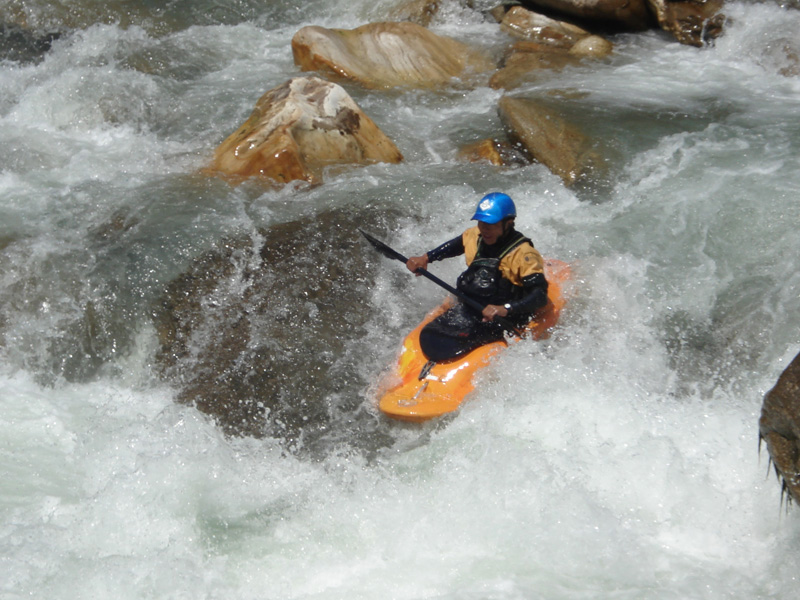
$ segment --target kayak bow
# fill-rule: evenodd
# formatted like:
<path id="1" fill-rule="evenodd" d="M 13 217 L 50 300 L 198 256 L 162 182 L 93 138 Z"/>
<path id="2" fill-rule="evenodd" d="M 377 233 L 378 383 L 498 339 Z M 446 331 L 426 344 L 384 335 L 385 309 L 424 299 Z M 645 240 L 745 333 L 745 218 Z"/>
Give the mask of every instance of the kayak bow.
<path id="1" fill-rule="evenodd" d="M 481 369 L 486 366 L 495 355 L 507 347 L 509 342 L 504 339 L 480 346 L 467 354 L 450 361 L 434 363 L 428 360 L 420 348 L 419 335 L 422 328 L 452 305 L 453 300 L 449 299 L 429 314 L 405 339 L 395 370 L 381 382 L 378 405 L 381 411 L 389 417 L 405 421 L 420 422 L 446 414 L 457 409 L 466 397 L 474 388 L 473 377 Z M 538 310 L 522 334 L 535 340 L 546 338 L 556 324 L 566 301 L 563 288 L 570 275 L 569 264 L 553 259 L 545 259 L 545 273 L 548 283 L 548 303 Z M 514 337 L 509 340 L 514 343 L 522 338 Z"/>

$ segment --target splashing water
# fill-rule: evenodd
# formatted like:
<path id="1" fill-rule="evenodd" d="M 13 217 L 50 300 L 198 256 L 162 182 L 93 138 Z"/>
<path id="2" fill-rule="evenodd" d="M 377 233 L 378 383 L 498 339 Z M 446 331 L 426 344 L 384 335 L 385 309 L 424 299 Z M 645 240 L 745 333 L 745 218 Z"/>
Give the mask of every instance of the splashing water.
<path id="1" fill-rule="evenodd" d="M 347 88 L 364 110 L 398 144 L 407 161 L 335 173 L 319 188 L 272 189 L 252 181 L 236 187 L 197 175 L 221 140 L 240 125 L 263 92 L 299 74 L 291 58 L 290 37 L 304 24 L 351 28 L 386 14 L 393 2 L 247 2 L 84 2 L 10 4 L 0 14 L 10 24 L 20 13 L 41 37 L 57 31 L 40 53 L 0 56 L 0 353 L 0 548 L 0 593 L 5 598 L 748 598 L 794 597 L 800 556 L 796 514 L 780 511 L 780 489 L 757 450 L 757 423 L 762 397 L 797 350 L 799 217 L 800 80 L 789 74 L 800 14 L 769 4 L 729 4 L 730 27 L 712 48 L 688 48 L 657 33 L 617 36 L 611 60 L 545 76 L 522 92 L 581 91 L 561 107 L 610 148 L 609 179 L 593 189 L 568 189 L 541 165 L 504 170 L 455 160 L 461 144 L 499 133 L 496 90 L 376 93 Z M 508 192 L 518 205 L 518 225 L 545 255 L 573 263 L 570 302 L 553 337 L 537 344 L 515 344 L 482 374 L 477 390 L 456 416 L 419 427 L 386 422 L 373 409 L 372 386 L 395 357 L 403 334 L 441 299 L 441 291 L 385 261 L 364 293 L 364 335 L 335 357 L 320 351 L 320 360 L 347 363 L 356 392 L 330 412 L 328 443 L 314 457 L 288 452 L 281 438 L 230 437 L 194 407 L 179 403 L 173 384 L 158 377 L 156 335 L 151 313 L 167 284 L 221 239 L 332 210 L 395 210 L 404 216 L 387 241 L 407 254 L 428 249 L 465 229 L 476 198 L 492 189 Z M 434 30 L 495 51 L 507 41 L 475 11 L 447 2 Z M 452 282 L 462 266 L 454 259 L 431 268 Z"/>

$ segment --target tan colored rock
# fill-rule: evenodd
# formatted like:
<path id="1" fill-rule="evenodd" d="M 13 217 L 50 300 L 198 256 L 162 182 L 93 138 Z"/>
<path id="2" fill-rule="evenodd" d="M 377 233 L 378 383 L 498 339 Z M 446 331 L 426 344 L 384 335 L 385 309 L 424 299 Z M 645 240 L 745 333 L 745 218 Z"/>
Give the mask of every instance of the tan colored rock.
<path id="1" fill-rule="evenodd" d="M 524 152 L 510 143 L 491 139 L 485 139 L 467 145 L 460 149 L 458 156 L 459 160 L 476 163 L 481 162 L 488 162 L 497 166 L 504 166 L 528 164 L 531 161 L 526 157 Z"/>
<path id="2" fill-rule="evenodd" d="M 389 14 L 391 19 L 410 21 L 418 24 L 427 27 L 438 12 L 441 4 L 441 0 L 408 0 L 395 7 Z"/>
<path id="3" fill-rule="evenodd" d="M 522 2 L 525 6 L 533 10 L 549 9 L 561 14 L 574 16 L 586 21 L 602 23 L 623 27 L 630 30 L 646 30 L 655 22 L 648 8 L 647 0 L 529 0 Z"/>
<path id="4" fill-rule="evenodd" d="M 397 163 L 403 160 L 402 155 L 395 145 L 356 104 L 341 86 L 314 77 L 308 78 L 303 77 L 293 79 L 265 94 L 258 102 L 249 119 L 217 148 L 209 171 L 238 177 L 263 176 L 281 183 L 297 180 L 319 183 L 322 179 L 322 170 L 331 165 L 364 165 L 377 162 Z"/>
<path id="5" fill-rule="evenodd" d="M 542 104 L 529 99 L 504 96 L 499 103 L 499 115 L 508 132 L 511 141 L 519 141 L 532 157 L 546 166 L 569 186 L 588 178 L 602 162 L 601 157 L 593 148 L 591 140 L 575 126 L 567 122 L 556 113 Z"/>
<path id="6" fill-rule="evenodd" d="M 497 89 L 513 89 L 523 84 L 534 81 L 542 70 L 558 71 L 567 66 L 576 65 L 581 61 L 579 57 L 562 48 L 544 48 L 538 50 L 522 50 L 514 52 L 506 59 L 503 68 L 499 69 L 489 80 L 490 87 Z"/>
<path id="7" fill-rule="evenodd" d="M 354 30 L 328 29 L 316 26 L 303 27 L 292 39 L 292 49 L 295 62 L 303 71 L 315 70 L 333 76 L 357 82 L 368 88 L 390 88 L 399 86 L 421 88 L 441 87 L 451 84 L 457 79 L 468 80 L 476 75 L 494 68 L 494 64 L 481 53 L 453 39 L 435 34 L 422 26 L 409 22 L 383 22 L 364 25 Z"/>
<path id="8" fill-rule="evenodd" d="M 458 154 L 458 158 L 463 161 L 472 162 L 480 162 L 487 161 L 497 166 L 504 165 L 500 152 L 498 143 L 494 140 L 490 139 L 486 139 L 470 144 L 461 148 Z"/>
<path id="9" fill-rule="evenodd" d="M 593 35 L 588 35 L 576 41 L 572 46 L 555 46 L 545 43 L 530 41 L 521 41 L 514 44 L 502 67 L 489 79 L 489 85 L 495 89 L 513 89 L 523 84 L 534 81 L 542 70 L 549 70 L 558 71 L 568 66 L 578 65 L 583 59 L 601 59 L 612 53 L 613 49 L 611 42 L 599 36 Z"/>
<path id="10" fill-rule="evenodd" d="M 782 491 L 792 500 L 800 504 L 800 354 L 798 354 L 783 372 L 774 387 L 765 395 L 759 422 L 759 438 L 766 442 L 771 461 L 782 484 Z"/>
<path id="11" fill-rule="evenodd" d="M 597 35 L 591 35 L 577 41 L 569 50 L 569 53 L 580 58 L 586 58 L 599 59 L 604 58 L 612 54 L 613 50 L 613 45 L 609 40 Z"/>
<path id="12" fill-rule="evenodd" d="M 501 23 L 501 29 L 513 36 L 530 40 L 543 44 L 569 49 L 579 40 L 590 35 L 588 31 L 569 23 L 556 20 L 546 16 L 526 9 L 520 6 L 514 6 L 506 14 Z"/>
<path id="13" fill-rule="evenodd" d="M 506 14 L 511 7 L 505 4 L 498 4 L 493 8 L 489 10 L 486 14 L 494 19 L 497 23 L 501 23 Z"/>
<path id="14" fill-rule="evenodd" d="M 699 47 L 721 35 L 726 17 L 720 12 L 724 4 L 724 0 L 707 0 L 685 1 L 659 0 L 648 0 L 652 11 L 656 16 L 659 24 L 662 29 L 673 34 L 678 41 L 685 44 Z"/>

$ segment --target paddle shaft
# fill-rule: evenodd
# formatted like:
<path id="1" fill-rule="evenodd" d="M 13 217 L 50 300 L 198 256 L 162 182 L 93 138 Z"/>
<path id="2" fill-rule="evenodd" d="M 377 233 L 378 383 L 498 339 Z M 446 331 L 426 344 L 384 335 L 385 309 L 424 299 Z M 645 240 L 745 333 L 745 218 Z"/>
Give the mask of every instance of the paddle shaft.
<path id="1" fill-rule="evenodd" d="M 485 306 L 468 296 L 431 273 L 427 269 L 417 268 L 414 273 L 422 275 L 454 295 L 466 304 L 477 311 L 482 312 Z M 374 247 L 385 256 L 399 261 L 405 264 L 409 261 L 407 258 L 384 243 L 363 231 L 358 229 Z M 494 319 L 509 332 L 522 338 L 522 335 L 519 330 L 507 319 L 496 315 Z"/>

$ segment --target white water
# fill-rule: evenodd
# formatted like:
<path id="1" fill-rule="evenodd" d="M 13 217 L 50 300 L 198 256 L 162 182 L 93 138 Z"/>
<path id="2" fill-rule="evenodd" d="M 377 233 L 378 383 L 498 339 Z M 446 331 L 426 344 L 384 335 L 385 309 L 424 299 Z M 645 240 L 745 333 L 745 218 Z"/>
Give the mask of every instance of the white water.
<path id="1" fill-rule="evenodd" d="M 351 28 L 378 16 L 392 3 L 319 1 L 303 13 L 279 2 L 263 10 L 235 0 L 215 4 L 246 16 L 156 34 L 145 28 L 96 25 L 63 36 L 41 62 L 0 64 L 0 341 L 0 598 L 221 598 L 688 599 L 797 597 L 800 545 L 796 510 L 781 511 L 779 486 L 759 452 L 757 423 L 763 396 L 798 349 L 798 193 L 800 186 L 800 79 L 782 76 L 784 42 L 799 47 L 800 13 L 768 5 L 731 4 L 726 10 L 736 21 L 712 49 L 682 47 L 657 33 L 619 37 L 612 61 L 543 78 L 530 92 L 574 87 L 588 94 L 577 107 L 586 128 L 609 142 L 614 158 L 608 188 L 570 190 L 540 165 L 512 171 L 457 163 L 458 145 L 498 132 L 497 91 L 369 93 L 350 88 L 357 102 L 397 142 L 407 161 L 350 171 L 311 191 L 293 186 L 274 192 L 252 182 L 237 188 L 196 175 L 221 140 L 244 120 L 261 94 L 297 74 L 289 51 L 291 36 L 304 23 Z M 556 334 L 547 342 L 514 345 L 482 376 L 478 390 L 455 418 L 422 427 L 379 423 L 395 442 L 369 459 L 344 444 L 319 463 L 285 453 L 278 440 L 229 439 L 200 412 L 174 402 L 175 392 L 154 375 L 155 337 L 148 310 L 162 286 L 226 233 L 290 219 L 306 207 L 390 202 L 423 217 L 422 225 L 400 229 L 388 242 L 406 252 L 425 250 L 462 230 L 480 193 L 507 190 L 519 204 L 518 225 L 546 255 L 573 262 L 572 299 Z M 363 358 L 363 380 L 372 382 L 393 359 L 403 333 L 442 297 L 438 289 L 386 262 L 369 308 L 374 354 Z M 504 38 L 470 12 L 449 7 L 436 30 L 495 49 Z M 90 336 L 79 325 L 88 304 L 107 317 Z M 100 243 L 116 215 L 123 215 L 125 235 L 115 244 Z M 460 264 L 436 264 L 439 276 L 454 278 Z"/>

